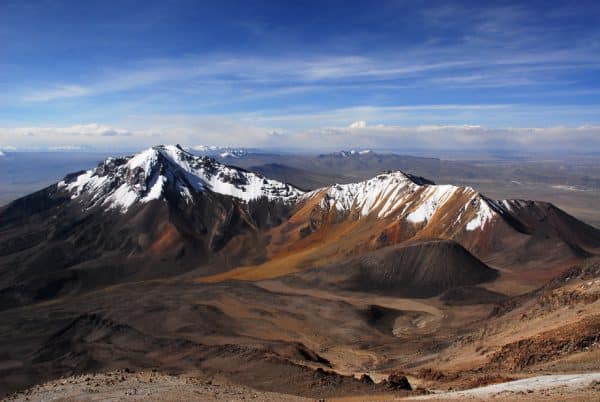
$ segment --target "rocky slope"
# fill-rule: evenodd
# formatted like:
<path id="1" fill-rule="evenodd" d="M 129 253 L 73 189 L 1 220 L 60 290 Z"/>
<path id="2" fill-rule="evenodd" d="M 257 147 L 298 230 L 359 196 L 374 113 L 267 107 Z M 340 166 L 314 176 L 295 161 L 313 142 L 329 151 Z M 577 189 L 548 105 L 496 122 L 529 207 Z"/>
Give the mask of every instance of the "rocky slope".
<path id="1" fill-rule="evenodd" d="M 476 257 L 486 262 L 506 269 L 522 271 L 532 283 L 540 284 L 557 274 L 568 264 L 582 260 L 600 250 L 600 231 L 575 219 L 551 204 L 537 201 L 513 200 L 492 200 L 472 188 L 449 185 L 437 185 L 426 179 L 395 171 L 382 174 L 366 181 L 332 186 L 313 191 L 299 198 L 292 216 L 281 225 L 270 230 L 272 241 L 268 248 L 270 262 L 231 273 L 237 279 L 271 277 L 312 267 L 328 265 L 384 247 L 399 244 L 410 244 L 437 239 L 451 240 L 461 245 Z"/>
<path id="2" fill-rule="evenodd" d="M 43 190 L 17 200 L 0 210 L 0 297 L 8 306 L 125 281 L 170 276 L 201 267 L 200 275 L 218 274 L 237 267 L 277 276 L 291 271 L 339 262 L 387 246 L 440 239 L 452 240 L 480 259 L 497 266 L 513 269 L 527 269 L 528 275 L 545 279 L 565 264 L 588 256 L 600 246 L 600 231 L 582 223 L 548 203 L 517 200 L 493 201 L 469 187 L 437 185 L 426 179 L 397 171 L 385 173 L 365 181 L 328 187 L 306 193 L 290 185 L 241 169 L 225 165 L 205 156 L 195 156 L 178 146 L 159 145 L 126 158 L 108 158 L 93 169 L 68 175 L 64 180 Z M 547 272 L 529 268 L 543 264 Z M 276 264 L 265 270 L 264 264 Z"/>
<path id="3" fill-rule="evenodd" d="M 454 241 L 435 240 L 408 245 L 398 245 L 390 246 L 356 257 L 352 257 L 340 263 L 311 270 L 304 271 L 286 278 L 286 283 L 292 286 L 312 286 L 332 290 L 344 290 L 400 297 L 426 298 L 439 295 L 446 291 L 488 282 L 497 278 L 499 272 L 487 266 Z"/>
<path id="4" fill-rule="evenodd" d="M 394 238 L 393 243 L 411 238 L 436 237 L 455 239 L 478 251 L 495 248 L 488 233 L 508 230 L 527 235 L 542 233 L 558 238 L 573 245 L 596 247 L 600 240 L 599 231 L 574 219 L 550 204 L 541 202 L 520 200 L 491 200 L 472 188 L 449 185 L 437 185 L 423 178 L 396 171 L 379 175 L 369 180 L 352 184 L 338 185 L 312 192 L 308 196 L 317 200 L 311 212 L 316 221 L 326 222 L 369 218 L 391 223 L 381 235 Z"/>
<path id="5" fill-rule="evenodd" d="M 204 372 L 250 388 L 317 398 L 390 392 L 383 379 L 408 374 L 410 383 L 432 389 L 481 385 L 543 367 L 555 371 L 598 370 L 598 269 L 594 264 L 565 272 L 571 261 L 579 261 L 598 251 L 600 233 L 548 203 L 516 200 L 494 201 L 468 187 L 442 185 L 394 170 L 364 181 L 327 187 L 307 193 L 286 184 L 203 157 L 197 157 L 175 146 L 156 146 L 129 158 L 109 158 L 94 169 L 67 176 L 63 181 L 14 202 L 0 210 L 0 360 L 0 393 L 4 393 L 62 376 L 124 369 L 145 370 L 158 367 L 170 373 Z M 555 272 L 562 274 L 541 287 Z M 110 377 L 107 382 L 123 391 Z"/>
<path id="6" fill-rule="evenodd" d="M 131 157 L 107 159 L 94 169 L 69 175 L 61 182 L 13 202 L 0 210 L 0 299 L 3 307 L 125 281 L 175 275 L 202 266 L 209 272 L 264 259 L 266 240 L 263 236 L 264 229 L 280 224 L 287 218 L 294 202 L 303 195 L 301 191 L 289 185 L 240 169 L 224 165 L 208 157 L 197 157 L 176 146 L 156 146 Z"/>
<path id="7" fill-rule="evenodd" d="M 187 203 L 193 202 L 193 194 L 211 192 L 233 197 L 246 202 L 263 198 L 289 203 L 298 199 L 302 192 L 292 186 L 237 168 L 226 166 L 207 156 L 198 157 L 189 153 L 179 146 L 156 146 L 128 158 L 108 158 L 95 169 L 79 174 L 70 175 L 58 184 L 58 189 L 65 189 L 87 209 L 99 205 L 109 209 L 118 209 L 125 213 L 133 204 L 179 197 Z"/>

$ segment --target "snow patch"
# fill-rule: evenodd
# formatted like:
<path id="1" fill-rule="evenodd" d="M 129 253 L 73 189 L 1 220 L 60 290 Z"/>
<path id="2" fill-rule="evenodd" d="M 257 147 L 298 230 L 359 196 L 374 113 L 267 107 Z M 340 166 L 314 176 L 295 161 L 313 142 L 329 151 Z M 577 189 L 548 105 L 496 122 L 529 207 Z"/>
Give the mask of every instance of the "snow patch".
<path id="1" fill-rule="evenodd" d="M 455 186 L 447 185 L 432 185 L 427 187 L 424 193 L 424 199 L 417 208 L 406 217 L 409 222 L 416 223 L 426 222 L 430 220 L 440 207 L 444 205 L 455 193 L 459 188 Z"/>
<path id="2" fill-rule="evenodd" d="M 149 190 L 145 197 L 141 198 L 141 202 L 146 202 L 159 199 L 162 195 L 164 187 L 167 181 L 166 177 L 160 174 L 155 180 L 153 184 L 151 185 Z"/>
<path id="3" fill-rule="evenodd" d="M 479 198 L 478 201 L 479 207 L 474 218 L 466 224 L 466 231 L 473 231 L 477 229 L 483 229 L 487 223 L 493 219 L 496 214 L 490 207 L 487 202 L 483 198 Z"/>
<path id="4" fill-rule="evenodd" d="M 138 198 L 138 194 L 134 191 L 125 183 L 124 183 L 116 189 L 113 193 L 104 200 L 103 205 L 108 205 L 109 209 L 120 208 L 124 213 Z"/>
<path id="5" fill-rule="evenodd" d="M 408 398 L 412 400 L 442 399 L 462 399 L 466 397 L 489 398 L 495 394 L 499 394 L 505 392 L 522 392 L 548 390 L 559 388 L 566 388 L 565 393 L 570 389 L 580 389 L 600 380 L 600 373 L 584 373 L 582 374 L 548 375 L 538 376 L 524 379 L 495 384 L 467 390 L 432 394 Z"/>
<path id="6" fill-rule="evenodd" d="M 586 190 L 580 188 L 576 186 L 568 185 L 552 185 L 551 187 L 555 189 L 566 191 L 575 192 L 581 192 Z"/>
<path id="7" fill-rule="evenodd" d="M 367 216 L 378 209 L 378 217 L 384 217 L 390 214 L 401 205 L 403 200 L 411 189 L 415 190 L 419 186 L 414 183 L 401 172 L 394 172 L 389 174 L 383 174 L 362 182 L 346 184 L 338 184 L 329 188 L 321 202 L 321 207 L 325 209 L 335 209 L 340 212 L 345 213 L 349 212 L 355 208 L 360 211 L 361 216 Z"/>

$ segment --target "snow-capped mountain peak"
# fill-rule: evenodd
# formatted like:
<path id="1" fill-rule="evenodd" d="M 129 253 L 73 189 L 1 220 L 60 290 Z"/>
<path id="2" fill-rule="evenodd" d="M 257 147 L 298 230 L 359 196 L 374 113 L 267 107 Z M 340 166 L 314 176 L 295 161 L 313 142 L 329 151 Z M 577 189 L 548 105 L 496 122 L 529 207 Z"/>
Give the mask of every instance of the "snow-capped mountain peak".
<path id="1" fill-rule="evenodd" d="M 362 156 L 366 156 L 375 153 L 371 150 L 367 149 L 360 150 L 353 149 L 349 150 L 341 150 L 343 151 L 336 152 L 329 154 L 319 155 L 322 157 L 331 156 L 341 158 L 358 158 Z"/>
<path id="2" fill-rule="evenodd" d="M 216 158 L 224 159 L 229 158 L 237 158 L 245 156 L 248 154 L 248 150 L 244 148 L 237 148 L 225 146 L 216 146 L 196 145 L 198 146 L 191 147 L 190 150 L 201 156 L 208 156 Z"/>
<path id="3" fill-rule="evenodd" d="M 337 214 L 364 217 L 373 216 L 379 219 L 391 218 L 401 220 L 413 225 L 427 225 L 438 217 L 443 225 L 460 227 L 467 232 L 482 229 L 497 216 L 511 214 L 511 207 L 517 202 L 512 200 L 494 201 L 482 195 L 472 188 L 449 185 L 437 185 L 423 178 L 398 171 L 384 173 L 364 181 L 347 184 L 339 184 L 309 193 L 309 197 L 321 197 L 319 207 L 326 211 L 336 211 Z"/>
<path id="4" fill-rule="evenodd" d="M 117 208 L 124 212 L 136 202 L 146 202 L 164 198 L 167 191 L 178 194 L 188 202 L 192 201 L 194 193 L 211 192 L 233 197 L 246 202 L 264 197 L 270 200 L 276 200 L 286 203 L 294 202 L 303 192 L 290 185 L 275 180 L 271 180 L 252 172 L 222 164 L 209 157 L 193 155 L 178 145 L 159 145 L 147 149 L 131 157 L 119 158 L 108 158 L 96 168 L 80 174 L 70 175 L 58 184 L 59 188 L 64 188 L 70 193 L 72 199 L 78 199 L 88 207 L 101 205 L 109 209 Z"/>

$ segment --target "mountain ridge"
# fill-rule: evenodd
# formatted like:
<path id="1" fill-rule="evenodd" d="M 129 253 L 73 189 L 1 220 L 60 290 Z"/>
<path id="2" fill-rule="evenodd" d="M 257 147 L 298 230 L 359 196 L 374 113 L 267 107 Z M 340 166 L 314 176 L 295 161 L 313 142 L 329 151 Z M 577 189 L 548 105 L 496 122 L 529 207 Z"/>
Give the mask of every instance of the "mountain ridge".
<path id="1" fill-rule="evenodd" d="M 190 200 L 193 192 L 209 191 L 234 197 L 247 202 L 262 197 L 283 202 L 289 202 L 304 193 L 290 185 L 266 178 L 260 175 L 245 170 L 224 165 L 212 158 L 204 156 L 194 156 L 178 145 L 159 145 L 147 149 L 131 157 L 119 158 L 108 158 L 96 168 L 75 176 L 71 175 L 57 184 L 70 193 L 72 198 L 87 198 L 84 202 L 89 207 L 108 204 L 107 209 L 117 208 L 125 212 L 135 202 L 146 202 L 165 197 L 165 187 L 169 186 L 171 191 L 180 195 L 186 202 Z"/>
<path id="2" fill-rule="evenodd" d="M 284 369 L 296 383 L 298 373 L 305 372 L 307 388 L 314 386 L 314 379 L 323 375 L 316 367 L 347 373 L 379 373 L 432 364 L 430 359 L 447 350 L 449 358 L 434 361 L 451 366 L 454 348 L 472 347 L 462 341 L 473 335 L 475 354 L 466 353 L 459 358 L 486 360 L 475 348 L 494 303 L 527 292 L 600 250 L 600 232 L 546 202 L 492 199 L 471 188 L 440 184 L 400 171 L 389 171 L 359 182 L 329 186 L 307 193 L 278 181 L 190 154 L 174 146 L 158 146 L 126 158 L 110 158 L 90 170 L 67 175 L 64 180 L 0 208 L 0 328 L 7 339 L 0 351 L 13 365 L 0 366 L 0 392 L 17 384 L 32 384 L 47 375 L 123 366 L 146 371 L 157 365 L 170 369 L 204 369 L 230 373 L 234 380 L 260 381 L 271 388 Z M 496 337 L 493 353 L 519 348 L 516 337 L 506 341 L 504 335 Z M 525 323 L 510 311 L 506 318 L 509 328 Z M 260 345 L 249 363 L 246 345 Z M 587 336 L 580 325 L 567 334 L 577 341 L 580 332 Z M 213 345 L 217 348 L 199 354 L 199 345 Z M 594 331 L 598 323 L 595 318 L 586 330 Z"/>
<path id="3" fill-rule="evenodd" d="M 45 259 L 59 270 L 68 269 L 70 279 L 75 267 L 104 266 L 103 259 L 114 262 L 116 258 L 130 277 L 167 276 L 199 268 L 200 275 L 219 275 L 240 267 L 253 273 L 250 277 L 263 277 L 262 271 L 275 275 L 331 263 L 390 245 L 439 239 L 455 241 L 479 259 L 510 268 L 528 267 L 546 259 L 551 262 L 548 275 L 564 263 L 591 255 L 600 247 L 600 232 L 573 218 L 552 205 L 536 201 L 508 200 L 494 201 L 470 187 L 438 185 L 427 179 L 399 171 L 389 171 L 360 182 L 324 187 L 307 193 L 288 184 L 236 167 L 225 165 L 209 157 L 193 155 L 179 146 L 157 145 L 128 158 L 107 158 L 94 169 L 68 175 L 57 184 L 15 201 L 0 210 L 1 255 L 5 256 L 5 264 L 12 262 L 21 276 L 28 272 L 34 276 L 53 277 L 55 273 L 40 271 Z M 85 281 L 92 281 L 103 272 L 99 269 Z"/>

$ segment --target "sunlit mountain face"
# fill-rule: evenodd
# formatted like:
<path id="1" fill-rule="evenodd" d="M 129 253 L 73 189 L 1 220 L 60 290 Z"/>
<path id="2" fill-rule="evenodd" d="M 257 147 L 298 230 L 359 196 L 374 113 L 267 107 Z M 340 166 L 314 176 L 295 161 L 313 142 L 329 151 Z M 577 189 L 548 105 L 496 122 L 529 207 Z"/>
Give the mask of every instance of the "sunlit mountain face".
<path id="1" fill-rule="evenodd" d="M 0 399 L 19 401 L 73 400 L 276 401 L 433 399 L 597 401 L 600 378 L 600 47 L 600 2 L 378 1 L 375 7 L 363 1 L 205 2 L 176 1 L 46 2 L 8 0 L 0 5 Z"/>

